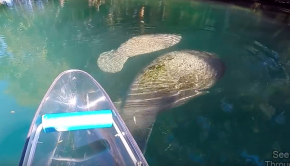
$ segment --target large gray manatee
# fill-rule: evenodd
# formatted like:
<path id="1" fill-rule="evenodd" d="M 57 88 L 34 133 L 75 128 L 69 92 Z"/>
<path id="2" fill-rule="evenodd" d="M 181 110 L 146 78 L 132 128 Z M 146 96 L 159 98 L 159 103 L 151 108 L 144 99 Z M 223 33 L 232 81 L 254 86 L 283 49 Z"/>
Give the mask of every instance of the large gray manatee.
<path id="1" fill-rule="evenodd" d="M 182 51 L 176 51 L 164 54 L 156 59 L 143 70 L 136 78 L 130 87 L 127 98 L 124 102 L 116 102 L 115 104 L 128 128 L 134 137 L 141 150 L 145 153 L 148 139 L 151 133 L 158 112 L 182 105 L 191 99 L 202 94 L 206 93 L 206 90 L 214 85 L 217 80 L 223 76 L 225 69 L 224 63 L 213 54 L 209 53 L 190 50 L 184 50 Z"/>
<path id="2" fill-rule="evenodd" d="M 168 48 L 179 43 L 181 39 L 181 35 L 169 34 L 148 34 L 146 35 L 142 35 L 134 37 L 130 39 L 121 45 L 117 50 L 113 50 L 106 52 L 102 53 L 99 57 L 97 61 L 97 63 L 100 69 L 105 72 L 114 73 L 121 71 L 124 65 L 128 58 L 136 56 L 153 52 Z"/>

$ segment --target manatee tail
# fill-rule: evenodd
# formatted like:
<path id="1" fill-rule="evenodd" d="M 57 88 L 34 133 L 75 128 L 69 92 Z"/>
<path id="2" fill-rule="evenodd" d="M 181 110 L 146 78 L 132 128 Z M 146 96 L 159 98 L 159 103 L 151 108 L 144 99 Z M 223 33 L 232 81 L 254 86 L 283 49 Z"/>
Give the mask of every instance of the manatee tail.
<path id="1" fill-rule="evenodd" d="M 105 72 L 114 73 L 121 71 L 125 62 L 127 61 L 128 57 L 126 56 L 124 56 L 113 50 L 109 51 L 102 53 L 99 57 L 97 61 L 97 63 L 100 69 Z"/>
<path id="2" fill-rule="evenodd" d="M 125 123 L 135 140 L 143 154 L 145 154 L 148 142 L 149 139 L 152 131 L 155 119 L 155 117 L 154 115 L 150 116 L 139 116 L 134 116 L 136 110 L 128 108 L 124 108 L 124 102 L 120 99 L 119 99 L 113 103 L 116 109 L 117 109 Z M 137 111 L 141 111 L 142 113 L 142 109 Z"/>
<path id="3" fill-rule="evenodd" d="M 144 154 L 145 152 L 147 147 L 148 141 L 150 137 L 152 129 L 156 119 L 156 114 L 157 112 L 153 110 L 149 110 L 153 112 L 148 112 L 148 110 L 140 108 L 141 109 L 135 108 L 129 108 L 125 106 L 125 107 L 120 110 L 119 109 L 120 114 L 126 125 L 129 130 L 134 138 L 140 149 Z"/>

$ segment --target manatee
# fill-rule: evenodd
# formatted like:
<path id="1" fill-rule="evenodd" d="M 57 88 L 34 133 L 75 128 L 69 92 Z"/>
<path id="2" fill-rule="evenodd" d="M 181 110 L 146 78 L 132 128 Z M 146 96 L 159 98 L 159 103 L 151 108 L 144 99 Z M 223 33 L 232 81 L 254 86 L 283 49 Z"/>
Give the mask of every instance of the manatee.
<path id="1" fill-rule="evenodd" d="M 145 153 L 147 142 L 149 137 L 158 113 L 163 110 L 167 110 L 181 105 L 198 96 L 207 93 L 207 89 L 211 88 L 223 75 L 225 70 L 225 67 L 222 61 L 214 54 L 206 52 L 202 52 L 191 50 L 184 50 L 180 51 L 176 51 L 164 54 L 156 59 L 145 68 L 135 79 L 131 85 L 128 92 L 127 97 L 124 102 L 115 102 L 115 106 L 118 108 L 121 115 L 128 128 L 134 137 L 141 150 Z"/>
<path id="2" fill-rule="evenodd" d="M 180 35 L 172 34 L 149 34 L 147 35 L 143 35 L 134 37 L 130 39 L 121 45 L 117 50 L 113 50 L 106 52 L 102 53 L 99 57 L 97 61 L 97 63 L 100 69 L 105 72 L 114 73 L 121 71 L 124 65 L 128 58 L 136 56 L 153 52 L 168 48 L 179 43 L 182 37 Z"/>

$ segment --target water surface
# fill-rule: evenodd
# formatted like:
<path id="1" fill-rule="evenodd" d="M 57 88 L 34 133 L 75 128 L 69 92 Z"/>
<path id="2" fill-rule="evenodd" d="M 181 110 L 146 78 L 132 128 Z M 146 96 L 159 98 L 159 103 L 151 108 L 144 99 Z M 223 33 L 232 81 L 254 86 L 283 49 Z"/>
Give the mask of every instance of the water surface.
<path id="1" fill-rule="evenodd" d="M 0 148 L 5 150 L 0 151 L 0 160 L 2 164 L 11 165 L 17 165 L 29 126 L 37 107 L 49 86 L 58 74 L 64 70 L 74 68 L 83 70 L 91 74 L 105 89 L 113 101 L 123 98 L 136 75 L 141 70 L 153 60 L 164 53 L 175 50 L 188 49 L 211 52 L 217 54 L 226 65 L 227 69 L 224 77 L 206 95 L 199 97 L 180 107 L 162 112 L 158 117 L 150 139 L 145 157 L 150 165 L 263 165 L 263 160 L 272 159 L 272 150 L 290 151 L 288 123 L 290 101 L 289 76 L 290 35 L 289 20 L 287 14 L 267 11 L 259 9 L 259 5 L 255 4 L 250 8 L 244 8 L 233 5 L 193 1 L 177 1 L 171 0 L 163 1 L 113 0 L 109 1 L 99 0 L 74 0 L 66 1 L 62 0 L 34 1 L 16 1 L 13 7 L 0 6 Z M 177 45 L 165 50 L 132 58 L 127 61 L 122 71 L 118 73 L 106 73 L 100 70 L 97 65 L 97 59 L 101 53 L 118 48 L 123 42 L 137 35 L 155 33 L 177 33 L 182 35 L 182 41 Z"/>

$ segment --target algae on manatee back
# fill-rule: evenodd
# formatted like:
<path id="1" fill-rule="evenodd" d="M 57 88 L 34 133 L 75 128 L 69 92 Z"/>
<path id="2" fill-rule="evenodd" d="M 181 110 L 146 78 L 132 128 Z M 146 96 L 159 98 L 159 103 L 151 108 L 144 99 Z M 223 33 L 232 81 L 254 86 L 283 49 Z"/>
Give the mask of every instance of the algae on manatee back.
<path id="1" fill-rule="evenodd" d="M 152 62 L 149 66 L 145 68 L 142 74 L 135 80 L 133 86 L 135 90 L 137 85 L 142 92 L 147 91 L 157 90 L 161 88 L 164 89 L 164 86 L 169 91 L 177 92 L 177 91 L 189 89 L 202 90 L 211 87 L 215 82 L 223 73 L 224 68 L 223 64 L 219 64 L 218 67 L 220 71 L 216 71 L 217 69 L 211 66 L 214 61 L 220 61 L 215 56 L 205 52 L 201 52 L 189 50 L 185 50 L 181 51 L 176 51 L 168 53 L 158 58 Z"/>

